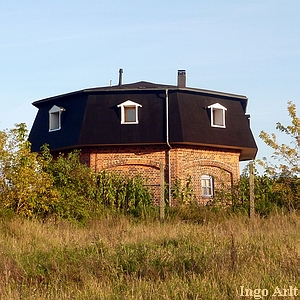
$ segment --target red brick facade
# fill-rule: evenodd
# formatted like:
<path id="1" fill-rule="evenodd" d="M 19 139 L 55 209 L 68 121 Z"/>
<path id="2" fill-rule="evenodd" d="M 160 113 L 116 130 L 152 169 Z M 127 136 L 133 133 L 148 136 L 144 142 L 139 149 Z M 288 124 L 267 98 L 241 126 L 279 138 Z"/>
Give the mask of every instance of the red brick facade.
<path id="1" fill-rule="evenodd" d="M 171 187 L 177 178 L 185 182 L 189 176 L 192 180 L 192 187 L 196 200 L 200 203 L 205 203 L 209 200 L 202 198 L 201 183 L 200 179 L 202 175 L 209 175 L 214 178 L 215 190 L 223 184 L 229 186 L 235 181 L 239 179 L 239 160 L 240 152 L 233 150 L 217 149 L 192 146 L 177 146 L 170 149 L 166 146 L 139 146 L 101 147 L 87 148 L 82 151 L 82 161 L 86 163 L 96 172 L 103 170 L 107 170 L 123 172 L 131 175 L 135 175 L 139 174 L 148 181 L 149 186 L 153 187 L 155 199 L 159 194 L 160 168 L 161 161 L 165 167 L 165 180 L 168 184 L 169 176 L 169 161 L 170 163 L 170 171 Z"/>

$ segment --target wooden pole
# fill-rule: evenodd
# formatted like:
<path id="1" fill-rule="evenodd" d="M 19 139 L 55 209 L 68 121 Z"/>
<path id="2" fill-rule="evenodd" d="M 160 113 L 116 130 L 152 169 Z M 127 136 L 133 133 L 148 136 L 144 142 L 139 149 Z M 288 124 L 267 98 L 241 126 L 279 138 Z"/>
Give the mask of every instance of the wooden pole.
<path id="1" fill-rule="evenodd" d="M 249 214 L 250 218 L 253 218 L 255 214 L 254 201 L 254 171 L 253 162 L 252 160 L 249 164 L 250 178 L 249 176 L 250 184 L 250 203 Z"/>
<path id="2" fill-rule="evenodd" d="M 160 220 L 163 221 L 164 221 L 165 217 L 165 209 L 164 192 L 164 165 L 161 161 L 160 166 Z"/>

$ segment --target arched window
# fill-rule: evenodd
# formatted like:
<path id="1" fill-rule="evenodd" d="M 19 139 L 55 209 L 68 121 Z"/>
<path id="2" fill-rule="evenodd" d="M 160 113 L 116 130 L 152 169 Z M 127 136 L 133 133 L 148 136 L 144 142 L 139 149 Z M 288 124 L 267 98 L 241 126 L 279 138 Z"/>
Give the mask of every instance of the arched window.
<path id="1" fill-rule="evenodd" d="M 138 115 L 138 107 L 142 107 L 143 106 L 139 104 L 129 100 L 125 101 L 117 106 L 121 108 L 121 124 L 138 124 L 139 120 Z"/>

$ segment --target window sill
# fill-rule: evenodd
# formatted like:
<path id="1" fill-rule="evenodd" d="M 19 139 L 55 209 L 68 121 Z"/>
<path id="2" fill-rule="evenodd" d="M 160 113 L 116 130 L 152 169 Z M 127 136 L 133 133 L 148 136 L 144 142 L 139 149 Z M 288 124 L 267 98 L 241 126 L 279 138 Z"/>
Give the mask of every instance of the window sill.
<path id="1" fill-rule="evenodd" d="M 220 128 L 226 128 L 226 126 L 224 125 L 211 125 L 211 127 Z"/>
<path id="2" fill-rule="evenodd" d="M 56 128 L 58 129 L 49 129 L 49 132 L 53 132 L 61 130 L 61 128 Z"/>
<path id="3" fill-rule="evenodd" d="M 134 124 L 138 124 L 138 122 L 121 122 L 122 126 L 123 124 L 125 125 L 129 124 L 128 125 Z"/>

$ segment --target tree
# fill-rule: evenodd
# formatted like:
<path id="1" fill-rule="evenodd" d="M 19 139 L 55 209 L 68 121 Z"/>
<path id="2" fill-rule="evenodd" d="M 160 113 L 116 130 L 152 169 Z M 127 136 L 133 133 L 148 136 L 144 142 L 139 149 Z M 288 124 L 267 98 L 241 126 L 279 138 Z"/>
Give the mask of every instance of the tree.
<path id="1" fill-rule="evenodd" d="M 27 129 L 25 123 L 15 125 L 17 126 L 13 129 L 0 132 L 0 206 L 12 209 L 18 214 L 29 217 L 36 216 L 44 216 L 50 212 L 58 200 L 58 194 L 53 187 L 53 181 L 51 176 L 43 171 L 44 160 L 37 154 L 31 152 L 31 146 L 27 139 Z"/>
<path id="2" fill-rule="evenodd" d="M 290 101 L 288 104 L 287 108 L 289 115 L 291 118 L 291 125 L 285 126 L 278 122 L 276 124 L 276 129 L 283 133 L 287 134 L 291 139 L 290 145 L 283 144 L 279 144 L 277 140 L 277 136 L 273 133 L 271 135 L 261 130 L 259 137 L 269 146 L 274 150 L 273 154 L 271 157 L 279 162 L 279 164 L 275 165 L 267 161 L 265 157 L 261 160 L 258 160 L 258 163 L 264 167 L 265 171 L 268 175 L 278 177 L 278 176 L 291 177 L 300 175 L 298 148 L 297 142 L 299 138 L 300 134 L 300 118 L 297 117 L 296 112 L 296 105 Z"/>
<path id="3" fill-rule="evenodd" d="M 283 133 L 287 134 L 291 139 L 290 145 L 283 144 L 279 144 L 277 140 L 277 136 L 273 133 L 270 135 L 263 131 L 262 130 L 259 136 L 264 142 L 273 149 L 273 153 L 272 158 L 278 161 L 278 164 L 273 164 L 267 161 L 265 157 L 257 162 L 265 168 L 265 177 L 268 176 L 269 193 L 271 196 L 271 201 L 281 207 L 286 207 L 289 209 L 300 209 L 300 172 L 299 163 L 298 144 L 300 132 L 300 120 L 296 114 L 296 105 L 289 101 L 287 107 L 289 115 L 291 118 L 291 125 L 285 126 L 279 122 L 276 123 L 276 129 Z"/>

